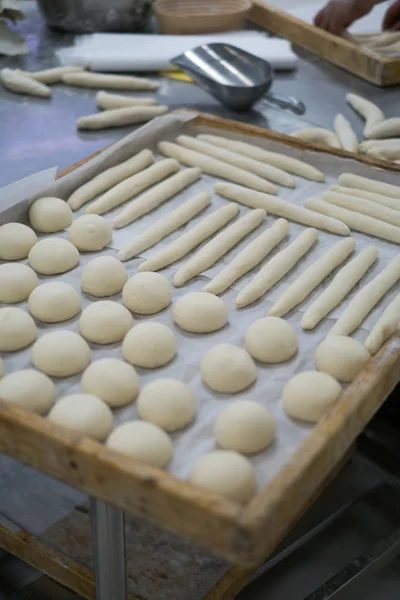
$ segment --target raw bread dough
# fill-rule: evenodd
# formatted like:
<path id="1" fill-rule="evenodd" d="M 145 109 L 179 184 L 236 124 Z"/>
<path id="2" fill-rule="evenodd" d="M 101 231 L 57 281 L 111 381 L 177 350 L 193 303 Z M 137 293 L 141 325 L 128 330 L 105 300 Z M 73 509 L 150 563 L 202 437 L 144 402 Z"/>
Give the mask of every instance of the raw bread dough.
<path id="1" fill-rule="evenodd" d="M 5 372 L 3 360 L 0 357 L 0 380 L 3 377 Z"/>
<path id="2" fill-rule="evenodd" d="M 81 286 L 83 291 L 96 297 L 107 297 L 121 292 L 128 279 L 128 275 L 125 266 L 116 258 L 112 256 L 100 256 L 87 263 L 81 273 Z"/>
<path id="3" fill-rule="evenodd" d="M 224 302 L 219 298 L 213 295 L 203 292 L 191 292 L 180 298 L 175 304 L 173 308 L 173 317 L 175 323 L 185 330 L 194 333 L 210 333 L 218 330 L 225 326 L 228 321 L 228 312 Z"/>
<path id="4" fill-rule="evenodd" d="M 284 388 L 282 395 L 283 408 L 287 415 L 299 420 L 313 423 L 318 422 L 331 407 L 336 403 L 340 396 L 342 390 L 340 384 L 330 375 L 316 371 L 307 371 L 298 374 L 291 378 Z"/>
<path id="5" fill-rule="evenodd" d="M 176 354 L 177 348 L 177 344 L 175 336 L 171 329 L 164 324 L 153 321 L 138 323 L 127 334 L 124 339 L 122 346 L 122 353 L 125 360 L 135 366 L 147 368 L 154 368 L 161 367 L 172 361 Z"/>
<path id="6" fill-rule="evenodd" d="M 252 401 L 244 400 L 240 400 L 235 402 L 223 410 L 217 418 L 214 424 L 214 436 L 218 445 L 225 450 L 231 450 L 245 454 L 252 454 L 260 452 L 266 448 L 274 441 L 276 433 L 276 423 L 270 412 L 260 404 Z"/>
<path id="7" fill-rule="evenodd" d="M 132 106 L 148 106 L 157 105 L 158 103 L 157 98 L 143 97 L 139 96 L 133 97 L 120 94 L 116 94 L 103 91 L 99 91 L 96 95 L 96 104 L 100 109 L 107 110 L 127 107 Z"/>
<path id="8" fill-rule="evenodd" d="M 355 94 L 349 93 L 346 97 L 347 101 L 353 109 L 365 119 L 364 136 L 368 136 L 369 129 L 373 127 L 385 119 L 384 113 L 373 103 Z"/>
<path id="9" fill-rule="evenodd" d="M 52 422 L 99 441 L 104 440 L 113 428 L 113 415 L 110 409 L 99 397 L 89 394 L 76 393 L 64 397 L 60 399 L 49 413 L 48 418 Z"/>
<path id="10" fill-rule="evenodd" d="M 246 349 L 253 358 L 261 362 L 274 364 L 286 361 L 293 357 L 297 353 L 298 344 L 296 332 L 290 324 L 282 319 L 277 317 L 264 317 L 253 322 L 246 331 L 245 342 Z"/>
<path id="11" fill-rule="evenodd" d="M 31 249 L 37 243 L 37 237 L 34 231 L 29 227 L 20 223 L 12 222 L 0 226 L 0 260 L 16 260 L 25 259 L 28 255 Z"/>
<path id="12" fill-rule="evenodd" d="M 220 233 L 199 250 L 178 270 L 173 279 L 173 283 L 177 287 L 184 285 L 187 281 L 200 274 L 209 268 L 214 264 L 232 248 L 242 240 L 247 235 L 260 225 L 266 218 L 265 210 L 259 209 L 251 211 Z"/>
<path id="13" fill-rule="evenodd" d="M 170 305 L 172 296 L 172 290 L 169 281 L 161 274 L 149 272 L 150 273 L 138 273 L 129 278 L 122 291 L 122 299 L 125 306 L 134 313 L 138 314 L 149 315 L 159 313 Z"/>
<path id="14" fill-rule="evenodd" d="M 368 337 L 366 340 L 365 345 L 366 349 L 373 355 L 377 352 L 384 343 L 389 339 L 399 326 L 400 318 L 400 293 L 395 298 L 383 312 L 375 324 Z"/>
<path id="15" fill-rule="evenodd" d="M 40 240 L 29 252 L 28 259 L 31 267 L 36 271 L 45 275 L 51 275 L 60 274 L 69 271 L 79 264 L 79 253 L 75 246 L 70 242 L 62 238 L 52 237 Z"/>
<path id="16" fill-rule="evenodd" d="M 139 379 L 135 370 L 132 366 L 121 360 L 114 358 L 104 358 L 93 362 L 88 367 L 83 374 L 81 381 L 81 387 L 83 392 L 97 396 L 103 400 L 110 407 L 115 408 L 127 405 L 135 400 L 139 391 Z"/>
<path id="17" fill-rule="evenodd" d="M 29 218 L 31 226 L 37 231 L 44 233 L 52 233 L 60 231 L 68 227 L 71 223 L 73 218 L 71 209 L 66 202 L 58 198 L 48 197 L 43 197 L 34 201 L 29 210 Z"/>
<path id="18" fill-rule="evenodd" d="M 257 376 L 255 363 L 249 354 L 243 349 L 238 346 L 230 344 L 218 344 L 210 349 L 202 358 L 200 368 L 203 381 L 212 389 L 221 393 L 237 393 L 243 391 L 255 382 Z"/>
<path id="19" fill-rule="evenodd" d="M 121 75 L 94 73 L 84 71 L 79 73 L 68 73 L 63 75 L 62 78 L 63 83 L 76 86 L 90 88 L 98 88 L 122 90 L 157 90 L 160 84 L 143 78 Z"/>
<path id="20" fill-rule="evenodd" d="M 383 120 L 372 127 L 368 128 L 365 137 L 375 139 L 389 138 L 393 138 L 400 135 L 400 118 L 398 117 Z"/>
<path id="21" fill-rule="evenodd" d="M 173 446 L 170 437 L 162 429 L 151 423 L 143 421 L 129 421 L 119 426 L 112 432 L 107 441 L 107 446 L 117 451 L 130 456 L 146 464 L 161 468 L 165 467 L 171 461 L 173 450 Z"/>
<path id="22" fill-rule="evenodd" d="M 317 348 L 315 354 L 315 361 L 317 369 L 322 372 L 329 374 L 337 380 L 343 382 L 352 382 L 364 367 L 370 358 L 370 354 L 362 344 L 356 340 L 352 338 L 344 336 L 330 336 L 321 343 Z"/>
<path id="23" fill-rule="evenodd" d="M 347 187 L 337 186 L 333 186 L 328 190 L 330 191 L 345 195 L 359 198 L 369 200 L 379 205 L 382 205 L 392 209 L 400 211 L 400 200 L 379 194 L 374 193 Z"/>
<path id="24" fill-rule="evenodd" d="M 72 224 L 68 231 L 68 239 L 79 251 L 99 251 L 108 245 L 112 239 L 112 231 L 111 226 L 106 219 L 98 215 L 93 214 L 93 215 L 86 214 L 77 218 Z"/>
<path id="25" fill-rule="evenodd" d="M 400 186 L 393 185 L 349 173 L 345 173 L 339 176 L 339 185 L 346 187 L 353 188 L 383 195 L 398 199 L 400 200 Z"/>
<path id="26" fill-rule="evenodd" d="M 100 113 L 79 117 L 76 123 L 78 130 L 96 130 L 119 127 L 124 127 L 130 125 L 147 122 L 156 117 L 165 114 L 169 110 L 167 106 L 131 106 L 123 108 L 118 108 L 104 111 Z"/>
<path id="27" fill-rule="evenodd" d="M 109 344 L 121 341 L 133 326 L 133 318 L 129 311 L 123 306 L 117 302 L 106 300 L 102 300 L 93 303 L 84 309 L 79 321 L 79 326 L 80 334 L 88 341 L 99 344 Z"/>
<path id="28" fill-rule="evenodd" d="M 39 372 L 31 369 L 15 371 L 0 380 L 0 397 L 7 402 L 14 404 L 41 415 L 45 415 L 50 410 L 54 403 L 56 396 L 55 386 L 49 377 Z"/>
<path id="29" fill-rule="evenodd" d="M 77 66 L 60 66 L 39 71 L 29 72 L 27 71 L 17 70 L 17 72 L 25 77 L 28 77 L 37 81 L 41 83 L 49 85 L 62 82 L 62 75 L 74 72 L 81 72 L 84 70 L 83 67 Z"/>
<path id="30" fill-rule="evenodd" d="M 5 307 L 0 309 L 0 352 L 11 352 L 23 349 L 33 343 L 36 338 L 36 326 L 31 316 L 22 309 L 14 307 Z"/>
<path id="31" fill-rule="evenodd" d="M 322 193 L 323 200 L 340 207 L 353 211 L 353 212 L 369 216 L 376 219 L 400 227 L 400 210 L 394 210 L 385 206 L 383 206 L 364 198 L 363 199 L 330 191 Z"/>
<path id="32" fill-rule="evenodd" d="M 216 450 L 205 455 L 196 463 L 190 474 L 189 479 L 191 483 L 212 493 L 221 495 L 231 500 L 240 504 L 246 504 L 252 497 L 255 493 L 257 488 L 257 482 L 255 469 L 248 459 L 236 452 L 225 450 Z"/>
<path id="33" fill-rule="evenodd" d="M 34 289 L 29 297 L 29 310 L 33 317 L 38 320 L 47 323 L 56 323 L 65 321 L 74 317 L 80 312 L 82 304 L 81 296 L 71 285 L 61 281 L 55 281 L 42 284 Z"/>
<path id="34" fill-rule="evenodd" d="M 355 153 L 358 151 L 358 139 L 356 135 L 351 126 L 350 122 L 341 114 L 336 114 L 334 121 L 334 129 L 337 136 L 340 142 L 342 148 L 347 151 Z"/>
<path id="35" fill-rule="evenodd" d="M 194 419 L 196 408 L 196 399 L 195 395 L 189 386 L 179 380 L 168 378 L 154 380 L 146 385 L 140 393 L 137 402 L 138 415 L 144 420 L 154 424 L 168 432 L 176 431 L 188 425 Z"/>
<path id="36" fill-rule="evenodd" d="M 36 368 L 48 375 L 54 377 L 67 377 L 78 373 L 84 370 L 90 361 L 91 351 L 86 341 L 79 335 L 73 331 L 58 329 L 45 334 L 37 340 L 32 349 L 32 362 Z"/>
<path id="37" fill-rule="evenodd" d="M 305 128 L 291 133 L 290 136 L 298 138 L 307 141 L 326 145 L 335 148 L 342 148 L 338 136 L 332 131 L 327 129 L 314 127 L 316 128 Z"/>
<path id="38" fill-rule="evenodd" d="M 237 308 L 242 308 L 256 301 L 268 291 L 290 271 L 297 263 L 310 249 L 314 245 L 318 238 L 318 233 L 316 229 L 309 228 L 305 230 L 290 244 L 273 257 L 238 294 L 236 298 L 236 304 Z"/>
<path id="39" fill-rule="evenodd" d="M 46 98 L 51 98 L 51 92 L 50 88 L 43 84 L 30 78 L 15 70 L 5 68 L 0 71 L 0 80 L 4 87 L 13 92 L 20 94 L 24 94 L 37 97 Z"/>
<path id="40" fill-rule="evenodd" d="M 7 263 L 0 265 L 0 303 L 6 303 L 11 304 L 21 302 L 27 299 L 31 292 L 40 283 L 35 273 L 29 266 L 19 263 Z"/>

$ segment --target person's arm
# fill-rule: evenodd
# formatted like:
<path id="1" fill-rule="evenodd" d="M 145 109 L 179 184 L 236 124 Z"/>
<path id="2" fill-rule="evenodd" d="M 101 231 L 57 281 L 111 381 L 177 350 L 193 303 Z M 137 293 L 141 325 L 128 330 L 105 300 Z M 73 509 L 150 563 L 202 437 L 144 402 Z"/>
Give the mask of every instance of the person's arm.
<path id="1" fill-rule="evenodd" d="M 390 6 L 385 15 L 382 26 L 382 30 L 400 31 L 400 0 L 398 0 Z"/>
<path id="2" fill-rule="evenodd" d="M 314 24 L 319 27 L 336 35 L 340 35 L 354 22 L 369 13 L 375 5 L 386 0 L 331 0 L 316 16 L 314 20 Z M 396 3 L 400 4 L 400 0 Z M 400 12 L 400 7 L 397 11 Z M 399 18 L 399 13 L 396 18 Z"/>

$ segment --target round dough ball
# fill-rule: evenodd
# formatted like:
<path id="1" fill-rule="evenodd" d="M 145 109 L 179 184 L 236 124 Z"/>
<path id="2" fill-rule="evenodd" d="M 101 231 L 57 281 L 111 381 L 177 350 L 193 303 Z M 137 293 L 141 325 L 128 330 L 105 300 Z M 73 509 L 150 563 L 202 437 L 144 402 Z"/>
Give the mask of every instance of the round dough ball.
<path id="1" fill-rule="evenodd" d="M 71 224 L 73 216 L 72 211 L 67 202 L 55 197 L 44 197 L 36 200 L 31 206 L 29 212 L 29 217 L 30 223 L 35 230 L 44 233 L 52 233 L 60 231 L 66 228 Z"/>
<path id="2" fill-rule="evenodd" d="M 205 455 L 197 462 L 190 474 L 189 478 L 190 482 L 213 493 L 221 495 L 233 501 L 243 504 L 247 503 L 255 493 L 257 488 L 256 472 L 253 466 L 247 458 L 235 452 L 226 450 L 216 450 Z"/>
<path id="3" fill-rule="evenodd" d="M 328 336 L 317 348 L 315 354 L 315 361 L 318 370 L 330 375 L 339 381 L 345 382 L 349 382 L 353 381 L 367 363 L 370 358 L 370 354 L 363 344 L 350 337 L 342 336 Z"/>
<path id="4" fill-rule="evenodd" d="M 0 357 L 0 380 L 4 375 L 5 371 L 4 364 L 3 360 Z"/>
<path id="5" fill-rule="evenodd" d="M 222 411 L 216 420 L 214 426 L 214 435 L 217 442 L 220 447 L 227 450 L 231 450 L 246 454 L 251 454 L 259 452 L 265 449 L 274 441 L 276 433 L 276 425 L 274 419 L 268 410 L 261 405 L 253 401 L 241 400 L 232 404 Z"/>
<path id="6" fill-rule="evenodd" d="M 37 340 L 32 349 L 32 362 L 36 368 L 50 376 L 57 377 L 67 377 L 78 373 L 84 370 L 90 361 L 91 351 L 87 343 L 81 336 L 74 332 L 60 329 L 47 333 Z"/>
<path id="7" fill-rule="evenodd" d="M 28 266 L 21 263 L 8 263 L 0 265 L 0 302 L 5 303 L 16 303 L 21 302 L 27 299 L 32 291 L 39 283 L 36 273 Z"/>
<path id="8" fill-rule="evenodd" d="M 298 346 L 296 333 L 292 326 L 282 318 L 274 317 L 266 317 L 257 320 L 251 324 L 246 333 L 245 340 L 246 349 L 253 358 L 261 362 L 274 364 L 286 361 L 293 357 L 297 351 Z"/>
<path id="9" fill-rule="evenodd" d="M 168 464 L 172 457 L 173 447 L 171 439 L 162 429 L 151 423 L 143 421 L 131 421 L 125 423 L 118 427 L 112 432 L 107 441 L 107 446 L 117 451 L 131 456 L 147 464 L 162 468 Z"/>
<path id="10" fill-rule="evenodd" d="M 72 318 L 80 312 L 82 304 L 81 296 L 71 285 L 61 281 L 55 281 L 53 282 L 45 283 L 39 286 L 30 294 L 28 304 L 30 313 L 38 320 L 47 323 L 53 323 L 62 322 Z"/>
<path id="11" fill-rule="evenodd" d="M 45 414 L 50 410 L 54 403 L 56 396 L 56 392 L 54 384 L 45 374 L 31 369 L 16 371 L 3 378 L 0 382 L 0 397 L 6 401 L 41 415 Z"/>
<path id="12" fill-rule="evenodd" d="M 113 358 L 103 358 L 91 363 L 84 373 L 81 380 L 81 389 L 86 393 L 95 395 L 101 398 L 105 403 L 114 408 L 126 405 L 134 401 L 138 395 L 139 389 L 139 379 L 135 369 L 124 361 Z"/>
<path id="13" fill-rule="evenodd" d="M 212 389 L 221 393 L 236 393 L 244 390 L 250 386 L 256 379 L 256 367 L 254 362 L 250 355 L 240 347 L 230 344 L 218 344 L 210 349 L 203 357 L 200 365 L 203 381 Z"/>
<path id="14" fill-rule="evenodd" d="M 125 284 L 128 279 L 128 275 L 125 266 L 116 258 L 112 256 L 100 256 L 90 261 L 84 268 L 81 275 L 81 286 L 83 291 L 96 297 L 107 297 L 121 292 Z"/>
<path id="15" fill-rule="evenodd" d="M 31 266 L 35 271 L 45 275 L 51 275 L 64 273 L 74 268 L 79 262 L 79 253 L 75 246 L 68 241 L 62 238 L 53 237 L 40 240 L 32 249 L 29 253 L 28 259 Z"/>
<path id="16" fill-rule="evenodd" d="M 31 316 L 22 309 L 14 307 L 5 307 L 0 309 L 0 351 L 5 352 L 10 352 L 20 350 L 30 345 L 36 338 L 37 331 L 36 326 Z"/>
<path id="17" fill-rule="evenodd" d="M 81 335 L 89 341 L 99 344 L 108 344 L 117 342 L 122 340 L 133 326 L 133 318 L 129 311 L 119 303 L 112 301 L 102 300 L 104 301 L 98 301 L 90 305 L 83 311 L 79 321 L 79 327 Z"/>
<path id="18" fill-rule="evenodd" d="M 113 416 L 109 407 L 99 397 L 89 394 L 78 393 L 63 397 L 52 409 L 48 415 L 48 419 L 58 424 L 85 435 L 100 441 L 105 439 L 112 429 L 113 425 Z"/>
<path id="19" fill-rule="evenodd" d="M 123 289 L 122 294 L 123 303 L 128 309 L 137 314 L 149 315 L 158 313 L 168 307 L 171 301 L 172 291 L 170 284 L 164 276 L 158 273 L 152 272 L 138 273 L 129 278 Z"/>
<path id="20" fill-rule="evenodd" d="M 124 358 L 130 363 L 136 366 L 150 368 L 155 368 L 163 366 L 170 362 L 176 354 L 177 348 L 177 343 L 174 333 L 166 325 L 156 322 L 143 322 L 133 327 L 126 335 L 122 345 L 122 353 Z"/>
<path id="21" fill-rule="evenodd" d="M 282 396 L 283 407 L 287 415 L 300 420 L 313 423 L 319 421 L 326 411 L 337 402 L 342 390 L 340 385 L 334 378 L 327 374 L 316 371 L 307 371 L 298 374 L 291 378 L 284 388 Z"/>
<path id="22" fill-rule="evenodd" d="M 225 305 L 222 299 L 212 294 L 204 292 L 193 292 L 185 295 L 176 302 L 173 308 L 173 315 L 175 323 L 185 330 L 194 333 L 208 333 L 216 331 L 225 326 L 228 321 L 228 313 Z"/>
<path id="23" fill-rule="evenodd" d="M 68 240 L 81 251 L 97 251 L 102 249 L 109 244 L 112 238 L 112 229 L 110 223 L 102 216 L 94 214 L 88 214 L 77 218 L 72 224 L 68 232 Z"/>
<path id="24" fill-rule="evenodd" d="M 31 249 L 37 243 L 37 237 L 34 231 L 29 227 L 20 223 L 15 222 L 11 223 L 7 223 L 1 226 L 0 227 L 0 260 L 19 260 L 27 257 Z"/>
<path id="25" fill-rule="evenodd" d="M 158 379 L 146 385 L 141 392 L 137 402 L 138 414 L 143 420 L 148 421 L 158 426 L 167 431 L 174 431 L 184 427 L 190 423 L 194 418 L 196 407 L 196 398 L 194 393 L 189 386 L 178 380 L 167 378 L 162 379 Z"/>

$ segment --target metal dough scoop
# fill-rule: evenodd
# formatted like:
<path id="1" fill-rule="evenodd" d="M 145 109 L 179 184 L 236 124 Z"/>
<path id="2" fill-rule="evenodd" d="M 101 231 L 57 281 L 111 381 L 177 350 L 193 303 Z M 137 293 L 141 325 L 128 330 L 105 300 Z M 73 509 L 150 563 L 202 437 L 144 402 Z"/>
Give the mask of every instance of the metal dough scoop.
<path id="1" fill-rule="evenodd" d="M 286 97 L 268 92 L 272 84 L 274 73 L 272 66 L 266 61 L 236 47 L 225 43 L 212 43 L 197 47 L 173 58 L 171 62 L 193 78 L 198 84 L 228 108 L 237 111 L 248 111 L 256 103 L 263 100 L 276 104 L 282 108 L 289 109 L 299 115 L 305 113 L 305 105 L 294 97 Z"/>

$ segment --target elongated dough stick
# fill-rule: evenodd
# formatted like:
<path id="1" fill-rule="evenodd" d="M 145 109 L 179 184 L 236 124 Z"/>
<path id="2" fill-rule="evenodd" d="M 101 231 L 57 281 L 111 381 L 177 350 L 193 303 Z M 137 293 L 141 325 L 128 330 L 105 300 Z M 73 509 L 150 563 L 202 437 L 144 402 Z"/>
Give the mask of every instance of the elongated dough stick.
<path id="1" fill-rule="evenodd" d="M 129 199 L 133 198 L 147 188 L 157 183 L 171 174 L 179 171 L 180 167 L 179 163 L 171 158 L 167 160 L 163 160 L 154 164 L 148 168 L 125 179 L 110 189 L 102 196 L 87 207 L 85 212 L 89 214 L 97 214 L 101 215 L 119 206 Z"/>
<path id="2" fill-rule="evenodd" d="M 176 144 L 168 142 L 159 142 L 158 147 L 159 151 L 166 156 L 173 158 L 186 165 L 201 168 L 204 173 L 239 183 L 248 187 L 273 194 L 277 194 L 277 187 L 273 184 L 243 169 L 238 168 L 216 159 L 182 147 Z"/>
<path id="3" fill-rule="evenodd" d="M 182 135 L 177 138 L 177 143 L 187 148 L 212 157 L 237 167 L 242 168 L 263 178 L 283 186 L 290 188 L 296 188 L 295 180 L 286 172 L 273 166 L 249 158 L 244 156 L 240 156 L 234 152 L 208 143 L 192 137 Z"/>
<path id="4" fill-rule="evenodd" d="M 239 206 L 235 203 L 231 203 L 213 212 L 196 225 L 183 234 L 168 246 L 158 252 L 139 266 L 139 271 L 157 271 L 177 261 L 185 256 L 192 250 L 223 227 L 237 215 L 239 211 Z"/>
<path id="5" fill-rule="evenodd" d="M 0 71 L 0 80 L 4 86 L 4 87 L 13 92 L 21 94 L 25 94 L 37 97 L 46 98 L 52 97 L 50 88 L 43 84 L 8 68 L 5 68 Z"/>
<path id="6" fill-rule="evenodd" d="M 334 119 L 334 129 L 337 136 L 340 142 L 342 148 L 350 152 L 357 152 L 358 148 L 358 140 L 356 135 L 354 131 L 351 126 L 350 122 L 341 114 L 337 114 Z"/>
<path id="7" fill-rule="evenodd" d="M 347 336 L 357 329 L 375 306 L 385 295 L 400 279 L 400 256 L 397 256 L 389 262 L 387 266 L 369 283 L 362 288 L 353 298 L 343 312 L 327 335 L 336 335 Z"/>
<path id="8" fill-rule="evenodd" d="M 236 298 L 236 304 L 237 308 L 242 308 L 254 302 L 260 298 L 289 272 L 303 256 L 307 253 L 317 240 L 318 236 L 317 229 L 309 228 L 297 236 L 295 240 L 271 259 L 257 274 L 250 283 L 246 285 Z"/>
<path id="9" fill-rule="evenodd" d="M 146 122 L 169 111 L 167 106 L 130 106 L 123 108 L 118 108 L 91 115 L 81 117 L 76 120 L 77 128 L 81 130 L 83 129 L 96 130 L 108 128 L 119 127 Z"/>
<path id="10" fill-rule="evenodd" d="M 68 73 L 77 72 L 83 72 L 85 68 L 78 66 L 61 66 L 59 67 L 51 68 L 39 71 L 31 72 L 20 70 L 18 68 L 17 72 L 26 77 L 28 77 L 37 81 L 44 84 L 49 84 L 47 85 L 58 83 L 62 81 L 62 76 Z"/>
<path id="11" fill-rule="evenodd" d="M 328 275 L 348 258 L 355 248 L 356 242 L 353 238 L 347 238 L 338 242 L 332 246 L 318 259 L 297 278 L 281 295 L 268 312 L 268 315 L 282 317 L 308 297 Z"/>
<path id="12" fill-rule="evenodd" d="M 92 199 L 96 196 L 116 185 L 127 178 L 134 175 L 154 163 L 155 159 L 152 151 L 145 149 L 133 157 L 120 164 L 105 170 L 83 185 L 75 190 L 68 200 L 68 204 L 72 210 L 76 210 Z"/>
<path id="13" fill-rule="evenodd" d="M 214 189 L 219 195 L 242 204 L 251 208 L 263 208 L 266 212 L 276 216 L 285 218 L 289 220 L 328 231 L 340 235 L 349 235 L 350 232 L 348 227 L 339 221 L 328 217 L 317 216 L 311 211 L 279 198 L 251 190 L 235 185 L 220 183 L 214 184 Z"/>
<path id="14" fill-rule="evenodd" d="M 391 336 L 398 328 L 400 320 L 400 293 L 395 298 L 384 311 L 374 326 L 365 342 L 365 346 L 372 356 L 380 349 L 380 348 Z"/>
<path id="15" fill-rule="evenodd" d="M 246 156 L 255 160 L 269 164 L 292 174 L 311 180 L 320 182 L 324 181 L 324 174 L 314 167 L 304 162 L 279 153 L 271 152 L 244 142 L 234 140 L 212 135 L 200 134 L 197 138 L 208 143 L 224 148 L 226 148 L 240 155 Z"/>
<path id="16" fill-rule="evenodd" d="M 400 199 L 391 198 L 391 197 L 362 190 L 358 190 L 354 188 L 350 188 L 341 186 L 332 186 L 329 190 L 337 193 L 355 197 L 365 199 L 376 203 L 380 205 L 385 206 L 394 210 L 400 210 Z"/>
<path id="17" fill-rule="evenodd" d="M 366 138 L 371 139 L 393 138 L 400 135 L 400 120 L 399 116 L 394 118 L 387 119 L 369 128 L 365 135 Z"/>
<path id="18" fill-rule="evenodd" d="M 194 168 L 184 169 L 153 187 L 138 198 L 129 202 L 125 209 L 114 218 L 112 222 L 114 228 L 121 228 L 136 220 L 159 206 L 163 203 L 189 186 L 199 179 L 201 175 L 201 169 Z"/>
<path id="19" fill-rule="evenodd" d="M 129 90 L 157 90 L 160 84 L 146 79 L 129 76 L 115 75 L 111 75 L 96 73 L 92 73 L 85 71 L 82 73 L 68 73 L 62 76 L 63 83 L 80 87 L 106 89 Z"/>
<path id="20" fill-rule="evenodd" d="M 122 247 L 117 256 L 122 262 L 138 255 L 145 250 L 151 247 L 174 231 L 178 229 L 189 221 L 211 204 L 211 195 L 203 192 L 188 200 L 149 227 Z"/>
<path id="21" fill-rule="evenodd" d="M 359 198 L 330 191 L 322 193 L 322 198 L 327 202 L 354 212 L 369 216 L 374 218 L 399 227 L 400 225 L 400 212 L 373 202 L 363 198 Z"/>
<path id="22" fill-rule="evenodd" d="M 257 209 L 250 212 L 231 225 L 211 240 L 188 260 L 177 272 L 174 277 L 173 282 L 176 287 L 180 287 L 189 280 L 207 270 L 248 234 L 261 224 L 266 218 L 265 210 Z"/>
<path id="23" fill-rule="evenodd" d="M 339 176 L 339 184 L 342 186 L 348 187 L 388 196 L 394 198 L 400 199 L 400 187 L 360 176 L 348 173 L 345 173 Z"/>
<path id="24" fill-rule="evenodd" d="M 370 149 L 378 147 L 387 148 L 400 148 L 400 138 L 394 138 L 392 139 L 386 139 L 372 140 L 364 141 L 360 143 L 359 148 L 360 152 L 365 152 Z"/>
<path id="25" fill-rule="evenodd" d="M 349 105 L 360 115 L 365 119 L 364 136 L 367 136 L 369 129 L 373 127 L 377 124 L 385 119 L 385 115 L 375 104 L 367 100 L 362 97 L 355 94 L 350 93 L 345 97 Z"/>
<path id="26" fill-rule="evenodd" d="M 292 132 L 290 135 L 294 137 L 308 141 L 327 145 L 334 148 L 341 148 L 340 142 L 338 137 L 333 131 L 322 128 L 307 128 Z"/>
<path id="27" fill-rule="evenodd" d="M 98 107 L 104 110 L 107 110 L 132 106 L 141 106 L 145 105 L 149 106 L 158 104 L 157 99 L 149 97 L 142 97 L 138 96 L 134 97 L 127 96 L 120 94 L 116 94 L 110 93 L 103 91 L 99 91 L 96 95 L 96 103 Z"/>
<path id="28" fill-rule="evenodd" d="M 289 223 L 284 219 L 279 219 L 274 225 L 265 231 L 253 241 L 251 242 L 221 271 L 203 288 L 203 291 L 218 295 L 222 293 L 237 280 L 256 266 L 288 235 L 289 229 Z"/>

